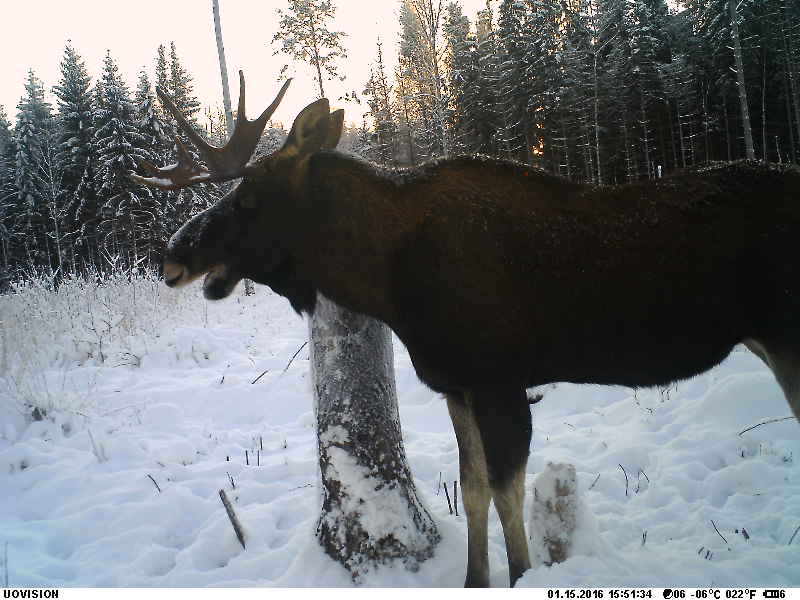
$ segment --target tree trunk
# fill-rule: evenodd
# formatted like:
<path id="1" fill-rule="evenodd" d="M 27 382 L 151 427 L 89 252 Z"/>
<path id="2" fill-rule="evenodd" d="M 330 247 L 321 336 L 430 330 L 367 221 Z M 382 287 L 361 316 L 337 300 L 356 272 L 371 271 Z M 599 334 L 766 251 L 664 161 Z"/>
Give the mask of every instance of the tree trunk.
<path id="1" fill-rule="evenodd" d="M 215 29 L 216 42 L 219 62 L 225 114 L 228 138 L 232 135 L 234 126 L 230 96 L 226 60 L 222 38 L 220 17 L 218 0 L 212 0 L 212 6 Z"/>
<path id="2" fill-rule="evenodd" d="M 597 61 L 597 50 L 595 49 L 593 56 L 593 122 L 595 142 L 596 165 L 596 184 L 603 184 L 601 165 L 601 161 L 599 137 L 599 103 L 598 84 Z"/>
<path id="3" fill-rule="evenodd" d="M 228 140 L 232 136 L 234 128 L 234 123 L 229 88 L 229 83 L 227 71 L 227 67 L 221 30 L 221 25 L 218 0 L 212 0 L 212 6 L 219 63 L 223 96 L 223 101 L 226 120 L 227 136 Z M 249 279 L 244 279 L 244 291 L 246 296 L 254 295 L 255 291 L 253 281 Z"/>
<path id="4" fill-rule="evenodd" d="M 325 551 L 348 570 L 355 582 L 375 565 L 398 559 L 414 572 L 419 564 L 431 556 L 440 536 L 433 519 L 418 497 L 405 457 L 398 413 L 394 376 L 391 332 L 384 324 L 340 307 L 320 295 L 314 315 L 310 321 L 311 357 L 322 489 L 322 509 L 317 528 L 317 535 Z"/>
<path id="5" fill-rule="evenodd" d="M 728 114 L 727 103 L 727 99 L 728 95 L 726 90 L 723 87 L 722 94 L 722 105 L 724 117 L 725 125 L 726 140 L 727 152 L 727 159 L 730 163 L 732 160 L 731 137 L 730 132 L 730 122 Z"/>
<path id="6" fill-rule="evenodd" d="M 747 160 L 755 160 L 755 156 L 749 112 L 747 93 L 745 85 L 741 47 L 737 18 L 736 5 L 736 0 L 728 0 L 729 11 L 730 15 L 734 57 L 735 58 L 737 77 L 737 85 L 742 116 L 742 123 L 744 131 L 745 151 Z"/>
<path id="7" fill-rule="evenodd" d="M 640 94 L 640 104 L 643 148 L 645 167 L 645 173 L 648 179 L 653 179 L 654 177 L 652 170 L 650 151 L 650 141 L 648 131 L 649 122 L 647 116 L 644 95 Z"/>
<path id="8" fill-rule="evenodd" d="M 792 126 L 791 105 L 794 105 L 796 133 L 798 142 L 800 142 L 800 106 L 797 101 L 797 95 L 795 89 L 794 71 L 792 59 L 787 39 L 787 29 L 789 26 L 787 12 L 786 2 L 782 2 L 783 17 L 781 21 L 781 35 L 787 82 L 787 120 L 791 145 L 792 161 L 796 162 L 800 161 L 800 158 L 796 152 Z"/>
<path id="9" fill-rule="evenodd" d="M 766 117 L 766 89 L 767 85 L 766 62 L 767 55 L 766 44 L 762 44 L 762 74 L 761 97 L 761 119 L 762 141 L 762 160 L 766 162 L 768 159 L 767 132 Z"/>

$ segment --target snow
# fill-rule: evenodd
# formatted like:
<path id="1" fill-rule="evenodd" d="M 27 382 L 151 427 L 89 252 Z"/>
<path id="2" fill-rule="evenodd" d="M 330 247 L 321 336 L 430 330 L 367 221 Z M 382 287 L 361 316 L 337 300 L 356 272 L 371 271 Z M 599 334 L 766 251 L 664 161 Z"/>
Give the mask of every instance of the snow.
<path id="1" fill-rule="evenodd" d="M 197 285 L 178 292 L 151 280 L 136 282 L 136 296 L 122 276 L 97 289 L 68 282 L 55 293 L 39 287 L 0 299 L 0 545 L 8 541 L 9 581 L 14 586 L 351 586 L 349 574 L 325 555 L 314 537 L 319 508 L 316 444 L 307 348 L 283 371 L 293 354 L 307 338 L 307 326 L 285 301 L 263 288 L 246 298 L 238 288 L 229 300 L 206 304 Z M 570 559 L 551 567 L 539 566 L 524 575 L 518 586 L 800 586 L 800 534 L 789 547 L 787 543 L 800 522 L 800 426 L 792 420 L 766 424 L 739 435 L 747 426 L 791 413 L 770 372 L 746 349 L 738 347 L 722 365 L 703 375 L 665 389 L 630 390 L 626 388 L 556 384 L 542 389 L 545 398 L 533 407 L 534 436 L 527 474 L 526 522 L 530 519 L 534 481 L 549 462 L 574 464 L 577 480 L 577 510 Z M 395 365 L 406 452 L 420 493 L 443 534 L 435 556 L 413 573 L 400 565 L 374 568 L 363 580 L 363 586 L 461 586 L 466 560 L 466 519 L 450 515 L 438 482 L 458 479 L 457 449 L 444 401 L 417 380 L 405 348 L 395 342 Z M 492 509 L 489 544 L 493 586 L 506 586 L 508 579 L 502 532 Z M 245 530 L 247 550 L 241 548 L 218 497 L 218 489 L 225 489 Z M 370 518 L 391 518 L 396 510 L 392 497 L 370 499 Z M 47 410 L 47 419 L 29 424 L 22 415 L 24 401 L 39 401 Z"/>

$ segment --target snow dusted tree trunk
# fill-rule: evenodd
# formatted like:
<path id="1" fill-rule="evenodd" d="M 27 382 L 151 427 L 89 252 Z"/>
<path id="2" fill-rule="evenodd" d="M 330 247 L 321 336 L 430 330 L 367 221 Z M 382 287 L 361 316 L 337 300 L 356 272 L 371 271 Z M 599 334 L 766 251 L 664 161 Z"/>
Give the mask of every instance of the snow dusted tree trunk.
<path id="1" fill-rule="evenodd" d="M 230 96 L 226 61 L 222 36 L 218 0 L 212 0 L 212 6 L 215 29 L 215 33 L 220 69 L 221 80 L 223 95 L 223 100 L 228 137 L 232 136 L 233 128 L 233 117 Z"/>
<path id="2" fill-rule="evenodd" d="M 737 76 L 737 85 L 739 96 L 744 134 L 746 158 L 753 161 L 755 157 L 749 111 L 747 93 L 745 85 L 741 45 L 738 26 L 738 18 L 736 4 L 736 0 L 728 0 L 729 9 L 731 24 L 731 31 Z"/>
<path id="3" fill-rule="evenodd" d="M 400 558 L 411 571 L 418 569 L 418 564 L 431 556 L 440 536 L 434 521 L 418 497 L 405 456 L 400 426 L 395 389 L 391 332 L 384 324 L 342 308 L 320 295 L 314 315 L 310 321 L 311 359 L 323 501 L 316 534 L 326 552 L 345 567 L 356 581 L 374 565 Z"/>
<path id="4" fill-rule="evenodd" d="M 228 140 L 233 133 L 234 125 L 232 109 L 229 88 L 229 84 L 225 54 L 221 30 L 221 24 L 218 0 L 212 0 L 212 8 L 215 30 L 215 34 L 220 70 L 221 82 L 223 94 L 223 102 L 226 121 L 227 136 Z M 245 295 L 250 296 L 255 293 L 253 280 L 248 279 L 243 279 Z"/>

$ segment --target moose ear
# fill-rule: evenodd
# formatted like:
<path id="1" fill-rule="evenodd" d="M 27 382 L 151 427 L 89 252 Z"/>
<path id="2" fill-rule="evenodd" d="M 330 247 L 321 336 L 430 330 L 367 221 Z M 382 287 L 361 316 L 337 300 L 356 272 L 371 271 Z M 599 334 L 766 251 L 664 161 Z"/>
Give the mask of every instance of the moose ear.
<path id="1" fill-rule="evenodd" d="M 338 144 L 342 134 L 344 122 L 344 109 L 339 109 L 330 114 L 328 130 L 328 134 L 325 141 L 322 146 L 322 149 L 335 149 Z"/>
<path id="2" fill-rule="evenodd" d="M 283 147 L 283 151 L 297 155 L 306 155 L 321 150 L 328 137 L 330 119 L 329 104 L 328 99 L 322 98 L 310 104 L 302 110 L 295 120 L 290 133 Z"/>

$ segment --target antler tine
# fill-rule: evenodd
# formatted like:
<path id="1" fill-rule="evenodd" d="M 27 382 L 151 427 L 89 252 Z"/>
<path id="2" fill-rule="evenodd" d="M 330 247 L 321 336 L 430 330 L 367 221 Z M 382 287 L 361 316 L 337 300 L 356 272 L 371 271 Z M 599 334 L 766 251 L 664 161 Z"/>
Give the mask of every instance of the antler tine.
<path id="1" fill-rule="evenodd" d="M 192 126 L 185 117 L 161 88 L 157 88 L 158 95 L 164 105 L 175 118 L 180 128 L 190 139 L 197 148 L 208 167 L 207 169 L 199 165 L 177 137 L 178 163 L 160 169 L 145 160 L 139 165 L 150 177 L 143 177 L 131 172 L 130 176 L 134 181 L 153 187 L 170 190 L 183 188 L 196 183 L 224 181 L 241 177 L 247 172 L 249 161 L 258 143 L 267 121 L 276 109 L 282 99 L 292 79 L 287 80 L 270 106 L 254 121 L 247 120 L 245 113 L 245 82 L 243 72 L 240 70 L 240 94 L 235 129 L 229 141 L 221 148 L 208 143 Z"/>
<path id="2" fill-rule="evenodd" d="M 279 105 L 292 81 L 292 78 L 288 78 L 284 83 L 273 101 L 262 113 L 256 120 L 256 122 L 263 122 L 265 127 L 267 122 Z M 263 125 L 262 130 L 263 132 Z"/>
<path id="3" fill-rule="evenodd" d="M 143 177 L 133 172 L 128 173 L 129 178 L 138 183 L 165 190 L 177 190 L 197 183 L 215 181 L 213 174 L 196 162 L 183 144 L 180 138 L 176 136 L 178 163 L 162 168 L 158 168 L 149 161 L 142 159 L 138 161 L 138 166 L 150 177 Z"/>
<path id="4" fill-rule="evenodd" d="M 239 70 L 240 90 L 235 130 L 229 141 L 224 148 L 227 158 L 235 157 L 239 165 L 246 165 L 254 152 L 268 120 L 277 108 L 291 82 L 291 78 L 284 83 L 274 100 L 257 119 L 251 121 L 246 118 L 246 97 L 245 80 L 243 71 Z"/>
<path id="5" fill-rule="evenodd" d="M 172 101 L 161 87 L 157 87 L 156 90 L 161 101 L 165 105 L 176 120 L 182 131 L 186 134 L 201 153 L 205 157 L 207 153 L 220 149 L 211 145 L 198 133 Z"/>
<path id="6" fill-rule="evenodd" d="M 242 70 L 239 70 L 239 95 L 236 122 L 237 128 L 240 121 L 246 120 L 245 101 L 245 80 L 244 75 Z"/>

